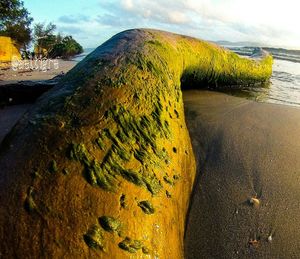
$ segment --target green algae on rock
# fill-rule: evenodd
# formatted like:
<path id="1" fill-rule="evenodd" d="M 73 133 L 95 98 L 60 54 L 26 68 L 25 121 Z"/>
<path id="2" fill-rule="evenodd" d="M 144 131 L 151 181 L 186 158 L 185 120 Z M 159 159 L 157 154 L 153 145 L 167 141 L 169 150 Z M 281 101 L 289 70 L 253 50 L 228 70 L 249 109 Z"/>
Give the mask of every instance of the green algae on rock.
<path id="1" fill-rule="evenodd" d="M 96 225 L 92 225 L 94 226 L 91 226 L 87 233 L 83 236 L 85 242 L 90 248 L 99 249 L 103 250 L 104 246 L 103 241 L 103 235 L 100 228 Z"/>
<path id="2" fill-rule="evenodd" d="M 135 29 L 119 33 L 99 47 L 65 75 L 56 87 L 41 96 L 33 108 L 19 122 L 0 145 L 0 226 L 0 251 L 5 258 L 19 257 L 54 258 L 70 257 L 129 258 L 128 252 L 142 253 L 143 244 L 128 238 L 120 242 L 115 235 L 101 232 L 100 226 L 91 226 L 99 215 L 112 215 L 125 225 L 132 238 L 148 236 L 147 245 L 149 256 L 165 258 L 183 258 L 183 240 L 185 219 L 196 170 L 192 148 L 185 122 L 181 88 L 189 86 L 200 88 L 203 84 L 216 87 L 220 85 L 264 83 L 271 76 L 272 56 L 266 55 L 259 60 L 246 59 L 213 44 L 188 37 L 160 31 Z M 37 201 L 27 194 L 28 188 L 32 186 L 32 168 L 39 172 L 56 171 L 68 168 L 69 174 L 43 174 L 43 178 L 34 182 L 34 189 L 39 193 Z M 42 205 L 52 209 L 53 213 L 48 213 L 36 219 L 24 209 L 24 203 L 33 209 Z M 148 216 L 140 211 L 155 212 L 152 204 L 159 205 L 161 212 Z M 95 252 L 104 248 L 102 235 L 111 235 L 104 243 L 107 254 Z M 147 202 L 142 208 L 136 205 L 135 197 Z M 65 245 L 58 249 L 55 239 L 58 235 Z M 115 225 L 108 221 L 107 227 L 113 230 Z M 29 123 L 34 118 L 35 123 Z M 126 192 L 126 207 L 124 196 Z"/>
<path id="3" fill-rule="evenodd" d="M 111 232 L 115 232 L 118 231 L 121 225 L 121 222 L 113 217 L 107 216 L 103 216 L 99 218 L 99 222 L 102 228 L 107 231 Z"/>
<path id="4" fill-rule="evenodd" d="M 155 210 L 153 206 L 150 202 L 146 200 L 147 201 L 142 201 L 138 203 L 138 205 L 142 210 L 145 214 L 154 214 L 155 212 Z"/>
<path id="5" fill-rule="evenodd" d="M 130 253 L 135 253 L 140 249 L 143 247 L 142 242 L 138 240 L 132 240 L 131 238 L 127 237 L 123 240 L 123 241 L 119 243 L 119 247 L 124 250 L 129 252 Z"/>

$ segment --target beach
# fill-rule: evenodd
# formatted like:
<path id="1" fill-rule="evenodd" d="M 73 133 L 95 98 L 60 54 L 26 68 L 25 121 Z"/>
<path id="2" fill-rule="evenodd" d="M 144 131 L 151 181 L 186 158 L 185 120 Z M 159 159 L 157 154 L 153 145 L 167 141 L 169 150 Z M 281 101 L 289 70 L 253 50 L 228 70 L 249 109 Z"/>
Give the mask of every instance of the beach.
<path id="1" fill-rule="evenodd" d="M 42 63 L 37 61 L 37 64 L 33 61 L 29 60 L 23 60 L 18 63 L 11 66 L 11 64 L 8 64 L 4 67 L 0 67 L 0 86 L 5 84 L 14 83 L 18 81 L 25 81 L 30 80 L 34 81 L 43 80 L 47 80 L 52 78 L 58 75 L 65 73 L 75 66 L 78 62 L 70 60 L 71 61 L 59 59 L 57 60 L 49 60 Z"/>
<path id="2" fill-rule="evenodd" d="M 300 129 L 300 109 L 283 105 L 261 103 L 216 92 L 190 90 L 183 93 L 186 120 L 192 142 L 197 164 L 197 175 L 191 200 L 185 237 L 185 250 L 186 258 L 251 258 L 255 257 L 264 258 L 291 258 L 300 252 L 300 229 L 297 219 L 300 212 L 300 160 L 298 155 L 300 151 L 300 140 L 298 136 Z M 0 110 L 0 142 L 18 120 L 33 104 L 7 106 Z M 53 71 L 46 73 L 31 73 L 25 77 L 33 80 L 39 80 L 51 78 Z M 75 64 L 66 62 L 65 72 Z M 9 81 L 19 77 L 6 75 Z M 259 204 L 251 203 L 251 198 L 257 199 Z"/>
<path id="3" fill-rule="evenodd" d="M 77 241 L 76 249 L 67 251 L 72 256 L 74 251 L 82 256 L 93 247 L 96 228 L 90 224 L 100 216 L 126 214 L 127 210 L 119 209 L 125 192 L 136 191 L 132 196 L 136 199 L 144 192 L 147 209 L 145 214 L 154 214 L 156 208 L 169 208 L 166 214 L 157 213 L 162 221 L 161 241 L 157 241 L 152 228 L 154 223 L 158 224 L 154 216 L 143 215 L 143 226 L 132 225 L 132 231 L 150 235 L 149 240 L 156 240 L 162 258 L 183 258 L 183 235 L 185 258 L 293 258 L 300 253 L 300 228 L 297 221 L 300 210 L 300 160 L 297 155 L 300 151 L 300 142 L 298 135 L 300 128 L 300 109 L 283 105 L 262 103 L 217 92 L 202 90 L 183 90 L 183 104 L 180 89 L 164 102 L 158 99 L 157 103 L 140 101 L 147 110 L 154 110 L 149 118 L 145 118 L 145 112 L 138 110 L 145 120 L 143 125 L 129 117 L 128 121 L 120 118 L 115 105 L 106 113 L 113 102 L 128 104 L 127 96 L 134 96 L 133 104 L 138 104 L 139 95 L 133 92 L 129 84 L 122 85 L 124 81 L 115 79 L 115 65 L 107 76 L 115 80 L 103 80 L 102 74 L 93 69 L 93 55 L 99 58 L 97 50 L 91 56 L 66 75 L 64 80 L 34 104 L 10 105 L 0 111 L 0 144 L 24 113 L 27 114 L 2 145 L 1 165 L 3 169 L 2 192 L 4 199 L 2 216 L 3 232 L 11 233 L 11 228 L 18 228 L 3 244 L 8 247 L 20 232 L 27 232 L 28 226 L 38 230 L 28 233 L 34 236 L 41 228 L 27 215 L 42 212 L 51 220 L 52 228 L 47 235 L 52 238 L 54 232 L 64 234 L 71 229 L 79 232 L 76 240 L 67 232 L 65 240 L 68 248 Z M 174 173 L 172 179 L 167 175 L 163 177 L 166 188 L 164 197 L 158 193 L 156 182 L 140 182 L 134 171 L 122 170 L 124 181 L 124 193 L 118 189 L 117 199 L 103 188 L 115 187 L 106 179 L 101 182 L 102 177 L 91 182 L 98 174 L 102 176 L 103 170 L 96 171 L 95 159 L 96 153 L 88 153 L 82 141 L 88 139 L 87 145 L 96 143 L 101 148 L 103 144 L 95 125 L 102 122 L 107 115 L 121 129 L 113 143 L 125 145 L 127 149 L 118 150 L 111 144 L 103 157 L 120 152 L 111 159 L 103 159 L 104 163 L 110 161 L 109 167 L 121 162 L 111 163 L 117 157 L 128 161 L 126 154 L 132 154 L 132 141 L 126 144 L 126 136 L 122 129 L 133 129 L 137 143 L 149 143 L 158 131 L 152 131 L 155 124 L 160 131 L 163 124 L 175 132 L 162 132 L 163 140 L 152 146 L 166 145 L 165 151 L 172 152 L 173 161 L 160 156 L 170 173 L 177 171 L 184 176 L 184 181 L 176 183 L 182 178 Z M 44 72 L 26 70 L 20 71 L 6 70 L 2 72 L 2 85 L 24 79 L 34 81 L 46 80 L 66 72 L 77 63 L 61 63 L 62 70 L 53 68 Z M 10 215 L 17 215 L 21 205 L 21 217 L 14 219 L 23 224 L 6 224 L 8 217 L 4 213 L 5 206 L 10 205 Z M 63 251 L 57 248 L 55 241 L 47 242 L 49 255 L 62 255 Z M 152 83 L 162 95 L 166 94 L 163 82 L 155 75 Z M 116 241 L 108 243 L 110 249 L 118 255 L 126 252 L 115 249 L 115 244 L 129 241 L 116 236 Z M 135 205 L 133 212 L 122 219 L 130 227 L 134 213 L 144 213 Z M 29 238 L 23 238 L 22 245 L 27 252 L 39 248 L 31 245 Z M 15 200 L 11 194 L 17 188 L 22 189 L 25 198 Z M 61 212 L 64 217 L 55 217 L 45 207 L 44 199 L 50 208 Z M 146 67 L 135 71 L 142 76 L 153 69 L 148 62 Z M 139 166 L 144 164 L 143 156 L 138 153 L 134 160 Z M 103 211 L 102 205 L 116 200 L 115 206 Z M 192 144 L 197 166 L 197 173 L 193 187 L 195 169 L 190 140 Z M 141 79 L 140 90 L 148 89 L 149 81 Z M 61 205 L 52 198 L 53 189 L 60 196 Z M 65 155 L 70 152 L 70 158 L 79 159 L 75 167 Z M 73 98 L 65 98 L 64 94 L 70 90 L 75 91 Z M 82 164 L 91 176 L 82 178 Z M 108 92 L 104 97 L 98 87 L 99 83 Z M 84 201 L 95 196 L 94 206 Z M 39 198 L 35 199 L 32 189 L 38 189 Z M 32 176 L 37 181 L 36 186 L 30 185 Z M 120 167 L 113 167 L 109 172 L 116 173 Z M 67 226 L 72 221 L 70 229 L 61 224 L 62 218 Z M 12 171 L 12 161 L 19 161 Z M 50 195 L 48 180 L 53 183 Z M 71 201 L 76 203 L 71 206 L 64 206 Z M 84 88 L 80 87 L 85 74 Z M 132 69 L 126 74 L 131 79 Z M 86 209 L 77 203 L 80 199 Z M 20 176 L 19 171 L 23 172 L 24 182 Z M 98 239 L 97 245 L 102 248 L 102 243 Z M 109 98 L 113 99 L 107 104 L 102 106 Z M 79 191 L 75 198 L 73 190 Z M 39 180 L 39 171 L 44 175 Z M 113 53 L 117 48 L 110 46 Z M 173 243 L 175 247 L 166 250 Z M 147 96 L 156 92 L 148 91 Z M 160 118 L 166 119 L 162 125 Z M 144 128 L 149 126 L 149 134 Z M 35 254 L 45 253 L 35 250 Z M 152 163 L 151 157 L 145 157 Z M 23 254 L 22 248 L 17 253 Z M 31 169 L 34 173 L 27 175 Z M 193 87 L 198 88 L 195 81 Z M 103 72 L 108 68 L 103 66 Z M 150 198 L 154 205 L 148 202 Z"/>
<path id="4" fill-rule="evenodd" d="M 195 183 L 187 225 L 185 242 L 186 258 L 296 258 L 300 251 L 300 229 L 298 221 L 300 210 L 300 161 L 299 157 L 300 147 L 299 133 L 300 129 L 300 109 L 283 105 L 260 103 L 215 92 L 203 91 L 187 91 L 183 93 L 185 106 L 186 120 L 193 146 L 197 162 L 197 179 Z"/>
<path id="5" fill-rule="evenodd" d="M 14 70 L 9 66 L 5 68 L 0 68 L 0 87 L 4 85 L 11 84 L 15 83 L 19 81 L 38 81 L 51 79 L 56 76 L 67 72 L 78 63 L 74 61 L 70 61 L 60 60 L 58 62 L 58 70 L 51 65 L 49 70 L 44 71 L 27 69 Z M 0 109 L 0 143 L 6 135 L 15 124 L 30 107 L 32 107 L 32 104 L 24 104 L 20 105 L 13 105 L 1 108 Z"/>
<path id="6" fill-rule="evenodd" d="M 293 258 L 300 250 L 300 229 L 297 218 L 300 213 L 300 191 L 298 187 L 300 183 L 300 160 L 298 155 L 300 151 L 300 141 L 298 137 L 300 129 L 300 109 L 289 106 L 260 103 L 216 92 L 191 90 L 183 92 L 186 120 L 197 162 L 197 176 L 192 197 L 188 216 L 185 243 L 186 258 Z M 0 110 L 0 142 L 26 110 L 30 108 L 32 104 L 11 106 Z M 259 199 L 259 205 L 249 203 L 252 197 Z"/>

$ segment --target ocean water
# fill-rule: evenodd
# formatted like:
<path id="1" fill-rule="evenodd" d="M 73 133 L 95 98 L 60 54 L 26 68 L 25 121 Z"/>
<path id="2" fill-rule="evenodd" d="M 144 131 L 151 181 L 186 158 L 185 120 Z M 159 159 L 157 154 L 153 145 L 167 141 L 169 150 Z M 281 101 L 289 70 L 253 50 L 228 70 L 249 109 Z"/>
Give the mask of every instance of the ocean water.
<path id="1" fill-rule="evenodd" d="M 262 87 L 261 86 L 253 87 L 239 87 L 233 86 L 221 88 L 217 90 L 219 91 L 236 96 L 251 99 L 260 102 L 274 103 L 295 106 L 300 106 L 300 63 L 293 62 L 284 60 L 279 60 L 275 58 L 274 60 L 272 77 L 271 78 L 270 83 Z"/>
<path id="2" fill-rule="evenodd" d="M 72 59 L 73 61 L 80 62 L 82 60 L 89 54 L 94 50 L 96 49 L 94 48 L 86 48 L 82 51 L 84 52 L 76 56 Z"/>
<path id="3" fill-rule="evenodd" d="M 220 91 L 236 96 L 247 98 L 261 102 L 274 103 L 296 106 L 300 107 L 300 51 L 290 51 L 283 49 L 270 49 L 271 52 L 274 58 L 273 71 L 270 84 L 269 84 L 264 87 L 234 87 L 223 89 L 217 89 Z M 247 56 L 251 55 L 254 49 L 253 47 L 237 47 L 229 48 L 238 54 Z M 95 49 L 90 48 L 83 51 L 85 52 L 73 59 L 78 62 Z"/>

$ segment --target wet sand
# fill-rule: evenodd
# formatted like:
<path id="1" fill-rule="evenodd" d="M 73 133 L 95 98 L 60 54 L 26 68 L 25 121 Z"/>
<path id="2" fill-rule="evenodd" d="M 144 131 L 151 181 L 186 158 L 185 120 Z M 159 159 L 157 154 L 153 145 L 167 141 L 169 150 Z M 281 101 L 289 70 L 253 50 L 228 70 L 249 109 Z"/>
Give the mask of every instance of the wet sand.
<path id="1" fill-rule="evenodd" d="M 299 222 L 300 204 L 300 109 L 281 105 L 275 105 L 255 102 L 219 93 L 204 91 L 188 91 L 183 93 L 184 99 L 187 123 L 198 165 L 198 177 L 196 182 L 187 225 L 185 244 L 187 258 L 298 258 L 300 251 L 300 226 Z M 256 198 L 254 204 L 250 202 L 250 198 Z"/>

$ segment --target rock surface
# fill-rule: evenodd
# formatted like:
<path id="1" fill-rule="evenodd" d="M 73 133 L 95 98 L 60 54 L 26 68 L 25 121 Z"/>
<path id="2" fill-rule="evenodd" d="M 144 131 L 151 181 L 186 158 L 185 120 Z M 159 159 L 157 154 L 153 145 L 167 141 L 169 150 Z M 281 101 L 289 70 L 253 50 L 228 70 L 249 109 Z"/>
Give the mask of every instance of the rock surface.
<path id="1" fill-rule="evenodd" d="M 193 152 L 185 122 L 181 86 L 200 84 L 214 85 L 231 83 L 246 84 L 268 80 L 271 74 L 272 57 L 267 56 L 260 61 L 245 59 L 215 45 L 187 37 L 154 30 L 130 30 L 118 34 L 98 48 L 75 67 L 51 90 L 42 96 L 31 110 L 26 114 L 6 137 L 0 147 L 0 227 L 0 251 L 3 258 L 65 258 L 182 258 L 185 218 L 196 170 Z"/>

